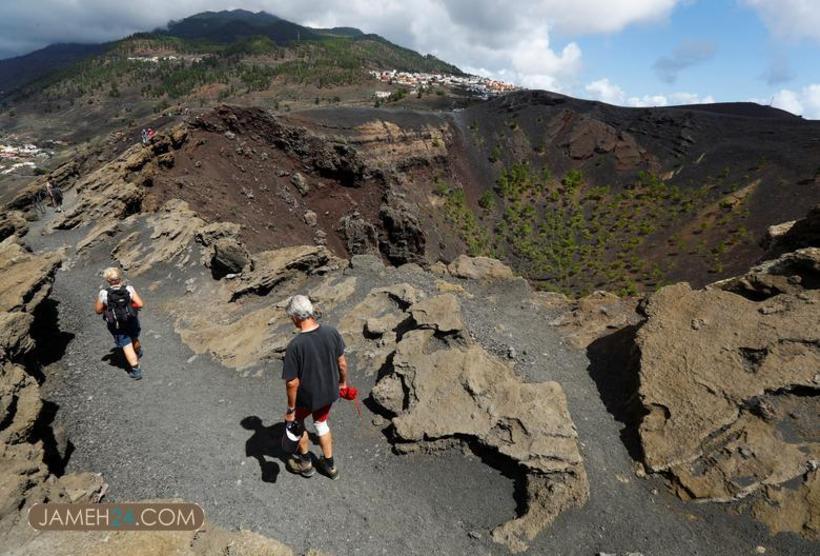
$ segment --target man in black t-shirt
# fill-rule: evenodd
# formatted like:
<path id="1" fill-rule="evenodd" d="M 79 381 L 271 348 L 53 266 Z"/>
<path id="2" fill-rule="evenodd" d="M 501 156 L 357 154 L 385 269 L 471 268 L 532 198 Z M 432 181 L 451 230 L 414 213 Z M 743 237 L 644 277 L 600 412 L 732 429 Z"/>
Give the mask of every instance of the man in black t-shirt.
<path id="1" fill-rule="evenodd" d="M 332 479 L 339 477 L 332 454 L 332 437 L 327 421 L 332 404 L 339 398 L 339 390 L 347 386 L 347 362 L 344 354 L 345 344 L 339 332 L 332 327 L 318 324 L 315 318 L 312 304 L 306 296 L 296 295 L 289 300 L 286 311 L 293 323 L 301 332 L 288 344 L 284 360 L 282 376 L 286 383 L 288 409 L 284 419 L 289 422 L 296 420 L 303 422 L 308 415 L 312 415 L 323 457 L 318 463 L 320 470 Z M 313 475 L 314 471 L 308 448 L 308 437 L 306 431 L 300 440 L 297 452 L 287 463 L 288 470 L 306 477 Z"/>

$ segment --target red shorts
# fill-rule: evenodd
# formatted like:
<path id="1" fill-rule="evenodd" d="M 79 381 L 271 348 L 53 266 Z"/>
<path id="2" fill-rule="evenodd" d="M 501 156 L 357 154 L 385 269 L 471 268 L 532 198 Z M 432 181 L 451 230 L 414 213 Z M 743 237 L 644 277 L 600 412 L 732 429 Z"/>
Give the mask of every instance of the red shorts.
<path id="1" fill-rule="evenodd" d="M 331 405 L 329 404 L 318 409 L 312 412 L 306 408 L 296 407 L 295 416 L 296 420 L 303 421 L 308 415 L 312 415 L 314 423 L 317 422 L 322 422 L 327 420 L 329 416 Z"/>

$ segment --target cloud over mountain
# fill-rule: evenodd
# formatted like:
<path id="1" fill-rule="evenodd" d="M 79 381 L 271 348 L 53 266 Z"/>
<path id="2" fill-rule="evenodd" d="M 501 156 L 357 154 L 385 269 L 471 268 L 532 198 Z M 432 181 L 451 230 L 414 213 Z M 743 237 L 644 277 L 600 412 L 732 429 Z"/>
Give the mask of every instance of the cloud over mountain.
<path id="1" fill-rule="evenodd" d="M 705 104 L 714 103 L 715 99 L 711 95 L 705 96 L 687 92 L 676 92 L 668 94 L 660 94 L 639 96 L 628 96 L 620 86 L 612 82 L 607 77 L 590 83 L 585 86 L 586 96 L 591 99 L 620 106 L 641 107 L 664 106 L 691 104 Z"/>
<path id="2" fill-rule="evenodd" d="M 568 90 L 581 69 L 582 53 L 577 43 L 569 41 L 556 45 L 553 37 L 617 32 L 635 23 L 662 20 L 683 0 L 578 0 L 570 4 L 559 0 L 521 0 L 513 4 L 499 0 L 387 0 L 376 2 L 361 0 L 319 0 L 308 3 L 295 3 L 282 0 L 183 0 L 176 2 L 161 0 L 141 0 L 137 2 L 111 2 L 107 0 L 37 0 L 4 0 L 0 5 L 0 57 L 16 55 L 56 42 L 94 42 L 115 39 L 134 32 L 151 29 L 200 11 L 238 8 L 266 11 L 302 24 L 318 26 L 353 26 L 379 34 L 399 44 L 427 53 L 432 53 L 463 68 L 512 80 L 526 86 Z"/>
<path id="3" fill-rule="evenodd" d="M 820 84 L 811 84 L 799 90 L 784 89 L 777 92 L 772 99 L 771 104 L 776 107 L 804 117 L 810 119 L 820 119 Z"/>

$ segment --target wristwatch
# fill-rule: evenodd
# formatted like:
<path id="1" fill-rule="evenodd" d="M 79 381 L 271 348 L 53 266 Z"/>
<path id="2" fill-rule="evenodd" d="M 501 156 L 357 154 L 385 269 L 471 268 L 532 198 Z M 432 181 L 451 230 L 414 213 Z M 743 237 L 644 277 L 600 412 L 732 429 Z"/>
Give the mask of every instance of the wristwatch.
<path id="1" fill-rule="evenodd" d="M 295 413 L 296 408 L 294 407 L 288 407 L 286 412 L 288 415 L 294 413 Z"/>

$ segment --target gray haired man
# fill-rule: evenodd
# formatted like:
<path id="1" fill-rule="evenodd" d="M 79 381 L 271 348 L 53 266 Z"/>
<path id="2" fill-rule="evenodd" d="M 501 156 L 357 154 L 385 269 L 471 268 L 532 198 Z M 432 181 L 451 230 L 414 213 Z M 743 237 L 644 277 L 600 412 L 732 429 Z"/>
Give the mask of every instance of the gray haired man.
<path id="1" fill-rule="evenodd" d="M 311 301 L 305 295 L 296 295 L 289 300 L 286 310 L 292 321 L 300 332 L 288 345 L 284 359 L 282 378 L 286 381 L 287 405 L 286 421 L 303 421 L 311 414 L 323 455 L 317 464 L 321 472 L 332 479 L 338 478 L 338 471 L 333 458 L 331 433 L 327 422 L 332 404 L 339 398 L 339 390 L 347 386 L 348 367 L 344 353 L 345 345 L 340 333 L 332 327 L 318 324 Z M 297 452 L 287 463 L 288 470 L 309 478 L 315 472 L 309 452 L 308 437 L 306 431 L 300 440 Z"/>

